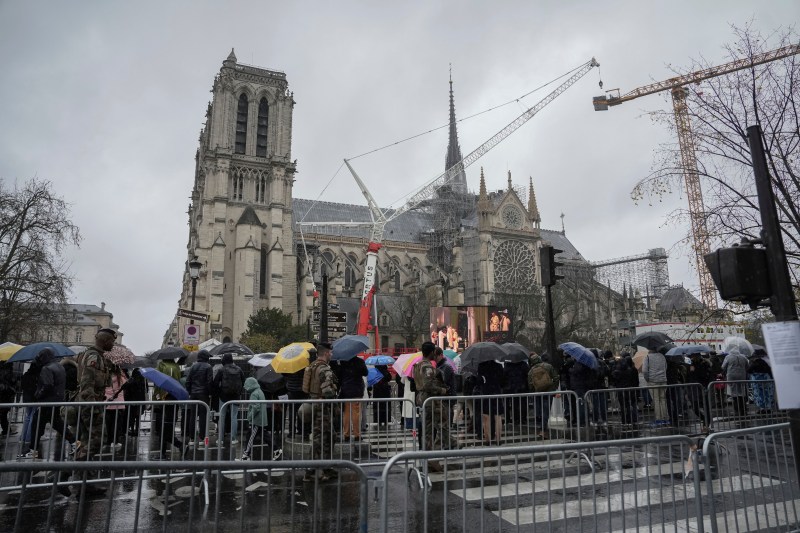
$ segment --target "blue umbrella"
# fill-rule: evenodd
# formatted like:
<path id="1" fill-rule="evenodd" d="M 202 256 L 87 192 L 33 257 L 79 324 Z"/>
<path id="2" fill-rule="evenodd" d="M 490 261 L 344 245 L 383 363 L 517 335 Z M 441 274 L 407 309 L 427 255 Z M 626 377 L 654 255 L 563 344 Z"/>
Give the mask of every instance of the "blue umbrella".
<path id="1" fill-rule="evenodd" d="M 599 365 L 597 360 L 592 352 L 578 343 L 572 342 L 568 342 L 560 345 L 559 348 L 578 362 L 592 369 L 597 369 Z"/>
<path id="2" fill-rule="evenodd" d="M 383 377 L 383 375 L 378 369 L 374 368 L 370 368 L 368 372 L 367 379 L 368 386 L 372 387 L 379 382 L 380 382 Z"/>
<path id="3" fill-rule="evenodd" d="M 395 361 L 393 357 L 386 355 L 373 355 L 365 360 L 366 365 L 393 365 Z"/>
<path id="4" fill-rule="evenodd" d="M 345 335 L 333 343 L 332 347 L 333 349 L 332 360 L 349 360 L 355 357 L 357 354 L 362 352 L 369 347 L 369 341 L 366 336 L 352 335 Z"/>
<path id="5" fill-rule="evenodd" d="M 140 369 L 141 375 L 174 397 L 178 400 L 189 400 L 189 395 L 185 388 L 175 379 L 153 368 L 144 368 Z"/>
<path id="6" fill-rule="evenodd" d="M 7 362 L 21 362 L 32 361 L 43 349 L 48 348 L 54 352 L 56 357 L 68 357 L 77 355 L 72 350 L 62 344 L 49 342 L 41 342 L 28 345 L 16 352 Z"/>

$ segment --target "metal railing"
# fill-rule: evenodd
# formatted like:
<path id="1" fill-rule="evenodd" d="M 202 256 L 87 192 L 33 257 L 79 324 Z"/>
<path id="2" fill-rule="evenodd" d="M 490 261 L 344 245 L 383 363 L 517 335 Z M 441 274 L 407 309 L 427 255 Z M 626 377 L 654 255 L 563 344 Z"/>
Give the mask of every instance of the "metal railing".
<path id="1" fill-rule="evenodd" d="M 712 417 L 710 424 L 711 431 L 723 431 L 739 429 L 758 425 L 782 423 L 788 420 L 786 412 L 778 410 L 775 391 L 775 385 L 773 380 L 742 380 L 738 381 L 714 381 L 709 384 L 707 390 L 707 401 Z"/>

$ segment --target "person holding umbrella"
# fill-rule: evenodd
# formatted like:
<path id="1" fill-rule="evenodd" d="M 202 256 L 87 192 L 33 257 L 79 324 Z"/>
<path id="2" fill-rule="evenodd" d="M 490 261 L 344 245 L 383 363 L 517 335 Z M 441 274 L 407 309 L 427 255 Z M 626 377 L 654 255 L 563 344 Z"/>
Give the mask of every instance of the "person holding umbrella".
<path id="1" fill-rule="evenodd" d="M 426 404 L 425 400 L 431 397 L 447 396 L 448 390 L 442 378 L 441 372 L 436 369 L 431 363 L 435 355 L 436 346 L 430 342 L 424 342 L 421 347 L 422 359 L 414 365 L 413 373 L 416 390 L 416 402 L 418 406 L 427 406 L 424 413 L 425 429 L 425 450 L 435 450 L 435 444 L 440 441 L 441 449 L 449 449 L 451 445 L 449 419 L 446 415 L 442 401 L 433 401 Z M 434 462 L 429 462 L 429 469 L 434 472 L 442 470 L 441 464 Z"/>
<path id="2" fill-rule="evenodd" d="M 331 367 L 336 375 L 339 383 L 339 398 L 349 400 L 363 398 L 365 389 L 364 379 L 368 374 L 368 369 L 363 359 L 354 354 L 349 359 L 337 360 L 337 352 L 336 345 L 333 345 L 333 359 Z M 350 401 L 344 403 L 342 416 L 343 432 L 343 440 L 361 441 L 361 402 Z"/>
<path id="3" fill-rule="evenodd" d="M 185 434 L 189 440 L 191 445 L 195 435 L 195 429 L 198 415 L 199 415 L 199 432 L 197 440 L 202 446 L 207 436 L 207 430 L 206 426 L 208 406 L 211 400 L 210 395 L 213 382 L 213 370 L 209 363 L 210 353 L 206 350 L 200 350 L 197 355 L 197 361 L 190 367 L 186 381 L 186 388 L 189 393 L 191 400 L 197 400 L 203 402 L 206 406 L 201 406 L 198 413 L 198 407 L 195 403 L 187 409 L 185 425 L 186 429 Z"/>
<path id="4" fill-rule="evenodd" d="M 222 355 L 222 361 L 223 367 L 214 378 L 214 389 L 218 392 L 220 399 L 220 405 L 230 402 L 234 402 L 241 399 L 241 396 L 244 389 L 244 375 L 242 370 L 235 364 L 231 353 L 226 353 Z M 218 438 L 223 439 L 230 428 L 231 434 L 231 444 L 234 445 L 238 443 L 238 428 L 239 408 L 239 404 L 234 404 L 229 416 L 225 423 L 225 427 L 218 430 Z"/>
<path id="5" fill-rule="evenodd" d="M 650 389 L 654 407 L 655 417 L 654 425 L 669 425 L 669 415 L 667 407 L 666 394 L 666 390 L 662 387 L 667 384 L 667 362 L 665 356 L 653 347 L 650 347 L 648 352 L 645 356 L 642 367 L 642 374 L 647 384 L 656 387 Z"/>
<path id="6" fill-rule="evenodd" d="M 339 390 L 337 378 L 330 366 L 331 354 L 331 345 L 327 343 L 320 343 L 317 347 L 318 354 L 316 360 L 304 370 L 303 390 L 313 399 L 333 399 L 337 397 Z M 332 404 L 324 403 L 317 405 L 317 409 L 312 409 L 312 431 L 311 436 L 312 458 L 316 460 L 328 459 L 332 458 L 334 413 Z M 335 469 L 326 469 L 320 478 L 322 482 L 336 479 L 338 475 Z M 315 470 L 307 470 L 303 479 L 304 483 L 313 481 L 316 474 Z"/>

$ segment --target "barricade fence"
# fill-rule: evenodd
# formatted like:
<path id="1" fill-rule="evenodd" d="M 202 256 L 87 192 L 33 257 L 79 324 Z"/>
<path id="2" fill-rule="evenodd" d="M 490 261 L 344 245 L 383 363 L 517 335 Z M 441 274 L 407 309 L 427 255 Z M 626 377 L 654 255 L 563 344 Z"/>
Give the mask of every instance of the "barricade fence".
<path id="1" fill-rule="evenodd" d="M 752 379 L 735 381 L 714 381 L 709 384 L 707 390 L 707 400 L 712 416 L 710 427 L 712 431 L 725 431 L 739 429 L 758 425 L 782 423 L 788 421 L 787 412 L 778 410 L 774 380 L 758 380 Z"/>
<path id="2" fill-rule="evenodd" d="M 411 400 L 400 398 L 367 399 L 230 401 L 221 406 L 219 414 L 219 438 L 218 455 L 219 460 L 241 458 L 304 460 L 321 459 L 341 459 L 363 464 L 384 464 L 393 456 L 404 451 L 416 451 L 418 444 L 417 411 Z"/>
<path id="3" fill-rule="evenodd" d="M 582 400 L 572 391 L 555 392 L 468 396 L 429 397 L 422 403 L 420 419 L 421 433 L 420 449 L 425 451 L 457 449 L 476 446 L 497 446 L 530 444 L 537 441 L 562 442 L 579 441 L 585 418 Z"/>

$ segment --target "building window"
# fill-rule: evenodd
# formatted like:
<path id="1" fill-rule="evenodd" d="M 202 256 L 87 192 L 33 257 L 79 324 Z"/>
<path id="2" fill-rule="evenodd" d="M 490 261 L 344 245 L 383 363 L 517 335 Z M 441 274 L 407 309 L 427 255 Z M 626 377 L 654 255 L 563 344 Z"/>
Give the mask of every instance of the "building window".
<path id="1" fill-rule="evenodd" d="M 399 270 L 395 270 L 393 277 L 394 286 L 394 290 L 397 292 L 401 292 L 401 283 L 400 274 Z"/>
<path id="2" fill-rule="evenodd" d="M 248 105 L 247 95 L 243 94 L 239 96 L 236 121 L 235 153 L 244 155 L 246 146 L 247 125 Z"/>
<path id="3" fill-rule="evenodd" d="M 242 175 L 236 175 L 232 178 L 233 190 L 232 199 L 240 201 L 243 199 L 244 179 Z"/>
<path id="4" fill-rule="evenodd" d="M 512 240 L 503 242 L 496 248 L 494 262 L 494 283 L 496 291 L 506 293 L 527 294 L 532 290 L 535 280 L 533 266 L 535 262 L 534 254 L 527 245 L 522 242 Z"/>
<path id="5" fill-rule="evenodd" d="M 382 334 L 381 339 L 381 347 L 384 351 L 388 348 L 389 344 L 389 337 Z"/>
<path id="6" fill-rule="evenodd" d="M 259 290 L 259 294 L 263 296 L 267 295 L 267 289 L 268 277 L 269 271 L 267 266 L 268 258 L 267 248 L 262 246 L 261 250 L 260 275 L 259 283 L 260 282 Z"/>
<path id="7" fill-rule="evenodd" d="M 383 327 L 387 327 L 389 324 L 389 317 L 386 315 L 381 315 L 380 320 L 380 326 Z"/>
<path id="8" fill-rule="evenodd" d="M 268 121 L 269 107 L 266 98 L 261 98 L 259 105 L 258 113 L 257 134 L 256 155 L 259 157 L 267 157 L 267 137 Z"/>
<path id="9" fill-rule="evenodd" d="M 356 277 L 355 274 L 355 270 L 348 261 L 348 263 L 345 268 L 344 281 L 344 286 L 346 290 L 351 290 L 355 289 L 355 281 Z"/>
<path id="10" fill-rule="evenodd" d="M 48 329 L 46 336 L 46 342 L 53 342 L 53 332 L 49 330 Z"/>
<path id="11" fill-rule="evenodd" d="M 75 343 L 77 344 L 81 344 L 82 342 L 82 330 L 79 329 L 75 331 Z"/>
<path id="12" fill-rule="evenodd" d="M 267 181 L 265 177 L 256 178 L 256 202 L 261 203 L 265 203 Z"/>

